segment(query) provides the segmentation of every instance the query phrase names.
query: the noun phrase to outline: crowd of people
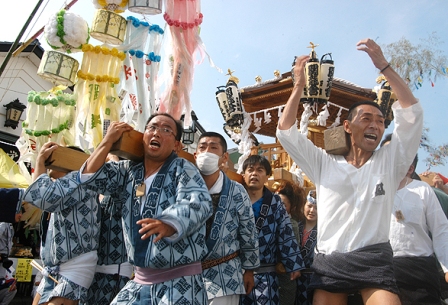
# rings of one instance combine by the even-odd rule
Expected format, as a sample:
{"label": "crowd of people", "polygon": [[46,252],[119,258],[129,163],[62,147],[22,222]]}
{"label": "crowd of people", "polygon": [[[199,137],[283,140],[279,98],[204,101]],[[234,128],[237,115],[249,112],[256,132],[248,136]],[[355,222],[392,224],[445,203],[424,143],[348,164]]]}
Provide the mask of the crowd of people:
{"label": "crowd of people", "polygon": [[[416,155],[422,130],[423,111],[406,84],[386,61],[380,48],[374,41],[367,39],[358,43],[359,50],[366,52],[393,88],[399,100],[394,105],[395,129],[378,150],[385,129],[383,112],[375,102],[359,102],[351,107],[343,126],[350,139],[350,149],[347,155],[332,155],[317,147],[297,130],[297,114],[305,82],[305,66],[309,56],[296,57],[294,69],[294,87],[278,125],[277,136],[283,147],[316,186],[306,191],[294,182],[281,182],[270,190],[265,186],[272,172],[270,161],[259,155],[249,156],[243,163],[243,184],[230,180],[221,169],[229,159],[225,137],[215,132],[205,132],[199,138],[193,164],[177,155],[181,147],[182,125],[169,114],[156,112],[148,118],[143,138],[144,156],[141,162],[121,160],[110,154],[112,146],[131,126],[122,122],[113,122],[99,145],[78,171],[66,173],[45,169],[45,161],[59,145],[47,142],[39,152],[31,186],[25,190],[0,190],[13,204],[0,215],[0,220],[10,224],[22,201],[28,202],[49,213],[48,228],[42,237],[41,257],[43,264],[42,276],[32,304],[70,305],[81,304],[243,304],[348,304],[357,296],[365,304],[442,304],[440,282],[448,282],[448,221],[433,190],[429,185],[415,180]],[[445,191],[445,185],[438,174],[436,188]]]}

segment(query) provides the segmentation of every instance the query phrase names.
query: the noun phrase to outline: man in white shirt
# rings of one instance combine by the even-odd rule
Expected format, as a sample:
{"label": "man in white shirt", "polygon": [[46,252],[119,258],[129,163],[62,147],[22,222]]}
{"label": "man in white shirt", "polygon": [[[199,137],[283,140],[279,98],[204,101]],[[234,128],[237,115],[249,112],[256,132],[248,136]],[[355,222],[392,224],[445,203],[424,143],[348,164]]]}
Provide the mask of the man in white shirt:
{"label": "man in white shirt", "polygon": [[399,304],[398,291],[392,269],[392,250],[389,243],[389,228],[394,196],[400,182],[405,175],[417,151],[422,131],[423,117],[423,110],[406,84],[387,62],[380,47],[371,39],[365,39],[357,43],[358,49],[367,52],[373,63],[383,74],[398,97],[398,101],[393,106],[395,121],[394,137],[390,144],[376,150],[384,132],[384,115],[376,103],[370,101],[352,105],[343,126],[350,139],[350,149],[346,156],[332,155],[317,147],[297,130],[297,115],[301,97],[306,80],[303,68],[310,57],[304,56],[297,58],[293,72],[295,81],[293,90],[278,124],[277,137],[286,151],[316,185],[319,217],[316,253],[313,265],[314,273],[309,287],[314,291],[313,304],[347,304],[348,294],[359,291],[365,304]]}
{"label": "man in white shirt", "polygon": [[441,304],[440,287],[437,265],[437,259],[445,274],[445,281],[448,282],[448,221],[432,188],[426,183],[411,178],[416,166],[418,158],[416,156],[405,178],[401,181],[395,197],[391,220],[390,241],[393,251],[394,272],[400,293],[400,298],[402,305],[425,304]]}

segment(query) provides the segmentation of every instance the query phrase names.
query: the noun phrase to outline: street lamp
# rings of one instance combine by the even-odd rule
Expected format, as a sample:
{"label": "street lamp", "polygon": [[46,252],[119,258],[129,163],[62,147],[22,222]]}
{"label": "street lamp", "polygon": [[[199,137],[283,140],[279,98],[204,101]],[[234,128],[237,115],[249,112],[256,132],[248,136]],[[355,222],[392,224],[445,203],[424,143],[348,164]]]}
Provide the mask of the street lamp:
{"label": "street lamp", "polygon": [[[192,126],[188,126],[184,127],[182,139],[182,142],[187,145],[193,144],[195,139],[196,127],[196,123],[198,119],[193,110],[191,113],[192,120],[191,125]],[[184,115],[182,115],[181,120],[185,119],[184,118]]]}
{"label": "street lamp", "polygon": [[16,129],[20,120],[20,118],[23,112],[27,107],[23,104],[19,102],[19,99],[15,99],[14,101],[3,106],[6,107],[6,120],[4,126],[6,127],[10,127],[14,129]]}

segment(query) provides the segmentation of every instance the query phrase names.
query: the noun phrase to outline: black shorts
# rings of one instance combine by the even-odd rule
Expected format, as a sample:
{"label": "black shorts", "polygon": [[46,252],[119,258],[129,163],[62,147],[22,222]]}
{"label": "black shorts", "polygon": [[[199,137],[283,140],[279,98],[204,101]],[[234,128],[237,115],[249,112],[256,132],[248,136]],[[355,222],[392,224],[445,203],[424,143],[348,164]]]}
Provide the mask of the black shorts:
{"label": "black shorts", "polygon": [[375,288],[389,291],[395,294],[399,293],[394,276],[393,265],[393,253],[389,242],[367,246],[348,253],[342,253],[334,252],[330,255],[320,254],[315,254],[312,268],[314,272],[309,286],[310,294],[314,289],[319,289],[334,293],[355,293],[366,288]]}

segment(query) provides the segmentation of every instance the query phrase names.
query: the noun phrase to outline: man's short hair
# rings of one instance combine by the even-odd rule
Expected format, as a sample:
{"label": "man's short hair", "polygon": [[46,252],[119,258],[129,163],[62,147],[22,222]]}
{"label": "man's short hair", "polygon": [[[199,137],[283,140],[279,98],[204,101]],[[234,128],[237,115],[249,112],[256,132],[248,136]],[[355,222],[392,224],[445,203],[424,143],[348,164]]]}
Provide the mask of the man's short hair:
{"label": "man's short hair", "polygon": [[167,113],[153,113],[148,119],[145,125],[146,126],[156,117],[162,115],[171,119],[175,122],[176,130],[175,138],[177,141],[181,141],[182,138],[183,126],[181,121],[174,119],[174,117]]}
{"label": "man's short hair", "polygon": [[198,143],[202,138],[207,137],[213,137],[218,138],[220,139],[220,143],[223,149],[224,154],[226,151],[227,153],[227,144],[225,138],[220,134],[216,132],[213,132],[209,131],[211,132],[205,132],[201,134],[198,140]]}
{"label": "man's short hair", "polygon": [[355,103],[351,105],[348,111],[347,121],[352,121],[353,118],[357,112],[356,111],[357,107],[363,105],[368,105],[376,107],[377,109],[381,111],[382,115],[385,116],[385,115],[377,103],[376,103],[372,101],[367,100],[363,101],[360,101]]}
{"label": "man's short hair", "polygon": [[257,165],[257,164],[261,165],[265,169],[267,176],[270,176],[272,174],[272,170],[271,166],[269,162],[265,157],[258,155],[251,155],[244,161],[243,166],[243,171],[244,173],[247,168],[247,167]]}

